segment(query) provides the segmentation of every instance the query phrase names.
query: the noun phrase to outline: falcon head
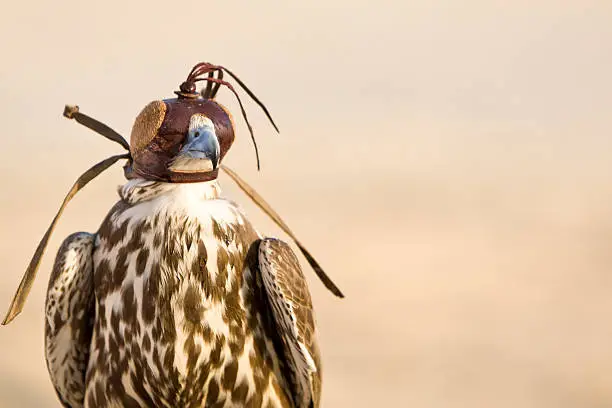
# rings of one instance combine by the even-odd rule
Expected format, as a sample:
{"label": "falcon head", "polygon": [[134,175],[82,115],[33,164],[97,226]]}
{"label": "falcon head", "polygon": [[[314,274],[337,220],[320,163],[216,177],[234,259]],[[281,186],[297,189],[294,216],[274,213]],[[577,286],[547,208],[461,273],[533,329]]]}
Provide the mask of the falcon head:
{"label": "falcon head", "polygon": [[[153,101],[147,105],[137,117],[133,126],[130,143],[131,162],[125,169],[127,178],[144,178],[150,180],[172,182],[194,182],[214,180],[218,175],[218,167],[234,141],[235,129],[232,117],[228,110],[214,99],[221,85],[226,86],[237,97],[241,110],[254,142],[253,132],[238,94],[232,85],[223,79],[223,73],[229,74],[256,103],[262,108],[274,127],[278,130],[266,108],[238,77],[225,67],[206,63],[198,63],[191,71],[176,93],[177,98]],[[206,81],[207,85],[199,94],[196,90],[197,81]],[[258,168],[259,160],[255,143]]]}
{"label": "falcon head", "polygon": [[191,182],[211,180],[217,177],[217,168],[231,146],[235,137],[233,120],[230,114],[222,105],[211,99],[178,97],[180,98],[156,101],[149,103],[136,118],[131,134],[130,151],[133,160],[129,174],[133,177],[172,182]]}

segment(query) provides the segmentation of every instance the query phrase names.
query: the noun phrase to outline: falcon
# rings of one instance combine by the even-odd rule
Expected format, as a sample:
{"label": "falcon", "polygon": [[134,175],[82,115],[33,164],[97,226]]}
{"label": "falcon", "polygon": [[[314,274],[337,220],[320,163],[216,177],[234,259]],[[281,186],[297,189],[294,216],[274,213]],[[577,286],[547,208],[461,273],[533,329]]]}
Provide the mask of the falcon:
{"label": "falcon", "polygon": [[[252,130],[237,92],[222,76],[227,72],[263,109],[272,122],[267,109],[235,74],[223,67],[202,62],[194,67],[174,98],[154,101],[145,107],[134,122],[129,143],[109,127],[79,112],[78,107],[67,107],[65,115],[129,149],[129,153],[111,157],[91,168],[76,182],[37,249],[3,324],[7,324],[21,311],[51,233],[67,202],[88,182],[119,159],[128,159],[124,168],[127,181],[119,190],[119,198],[95,233],[77,232],[67,237],[60,246],[49,280],[45,309],[45,355],[49,373],[60,402],[66,407],[314,407],[320,406],[322,369],[311,297],[299,262],[289,243],[260,234],[237,204],[222,197],[217,175],[222,168],[296,243],[328,288],[342,298],[342,294],[268,204],[234,172],[221,164],[235,139],[235,126],[230,112],[214,99],[221,84],[236,95],[252,137]],[[196,82],[206,81],[206,88],[197,93]]]}

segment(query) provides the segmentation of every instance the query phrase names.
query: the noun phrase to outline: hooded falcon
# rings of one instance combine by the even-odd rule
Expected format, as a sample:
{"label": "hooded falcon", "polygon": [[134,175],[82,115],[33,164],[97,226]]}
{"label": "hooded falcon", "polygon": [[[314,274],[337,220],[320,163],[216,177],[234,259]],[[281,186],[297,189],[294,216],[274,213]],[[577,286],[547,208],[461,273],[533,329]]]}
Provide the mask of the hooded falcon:
{"label": "hooded falcon", "polygon": [[[276,213],[235,173],[220,164],[234,141],[235,127],[229,111],[213,99],[222,84],[238,95],[230,83],[222,79],[225,71],[269,114],[263,105],[234,74],[223,67],[202,62],[196,65],[174,98],[150,102],[135,119],[129,144],[110,128],[70,107],[64,114],[130,149],[128,154],[114,156],[93,167],[76,182],[38,248],[23,279],[4,323],[8,323],[21,311],[48,239],[66,203],[82,186],[119,159],[128,159],[124,169],[128,180],[119,190],[119,198],[95,233],[76,232],[64,240],[56,256],[47,291],[45,315],[45,355],[50,377],[64,407],[319,407],[321,392],[321,367],[312,302],[299,261],[289,245],[278,239],[261,236],[237,204],[221,197],[217,175],[223,168],[292,238],[296,239]],[[339,296],[343,296],[297,239],[298,247],[327,286]],[[206,81],[206,88],[196,93],[197,81]],[[243,118],[248,119],[239,98]]]}

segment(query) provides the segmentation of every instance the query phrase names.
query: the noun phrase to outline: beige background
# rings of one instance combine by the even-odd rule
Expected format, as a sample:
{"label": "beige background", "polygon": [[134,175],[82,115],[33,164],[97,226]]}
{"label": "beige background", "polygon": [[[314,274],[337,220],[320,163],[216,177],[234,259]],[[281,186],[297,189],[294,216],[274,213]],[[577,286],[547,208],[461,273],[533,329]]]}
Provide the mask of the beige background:
{"label": "beige background", "polygon": [[[35,247],[74,179],[89,165],[121,149],[60,116],[64,103],[74,103],[128,136],[133,118],[149,100],[170,96],[195,62],[206,60],[233,68],[269,106],[282,131],[276,136],[254,104],[247,103],[261,150],[262,172],[258,174],[246,127],[241,123],[238,140],[226,161],[257,187],[281,213],[348,295],[345,301],[334,299],[308,271],[319,320],[325,367],[324,407],[612,407],[612,114],[612,3],[608,1],[387,1],[129,2],[54,2],[6,0],[0,16],[1,173],[4,181],[0,199],[0,305],[4,311]],[[58,407],[44,366],[42,306],[53,255],[64,236],[76,230],[94,231],[116,198],[115,187],[123,181],[119,165],[85,189],[69,207],[58,228],[24,313],[10,326],[0,328],[0,407]],[[282,236],[225,178],[226,193],[240,202],[264,232]],[[223,91],[219,99],[237,111],[231,93]]]}

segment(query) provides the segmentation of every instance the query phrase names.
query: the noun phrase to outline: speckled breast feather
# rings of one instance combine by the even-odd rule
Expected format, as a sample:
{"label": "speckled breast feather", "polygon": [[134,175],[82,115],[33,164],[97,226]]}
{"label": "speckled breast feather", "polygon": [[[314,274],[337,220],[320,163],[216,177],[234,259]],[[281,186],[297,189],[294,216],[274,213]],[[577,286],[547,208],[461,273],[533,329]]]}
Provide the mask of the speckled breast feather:
{"label": "speckled breast feather", "polygon": [[172,184],[132,180],[119,191],[123,199],[115,205],[101,225],[93,252],[96,318],[86,379],[85,407],[130,406],[184,407],[193,406],[292,406],[274,339],[274,326],[266,312],[268,307],[260,278],[249,266],[250,249],[259,236],[234,203],[218,198],[217,181],[194,184]]}

